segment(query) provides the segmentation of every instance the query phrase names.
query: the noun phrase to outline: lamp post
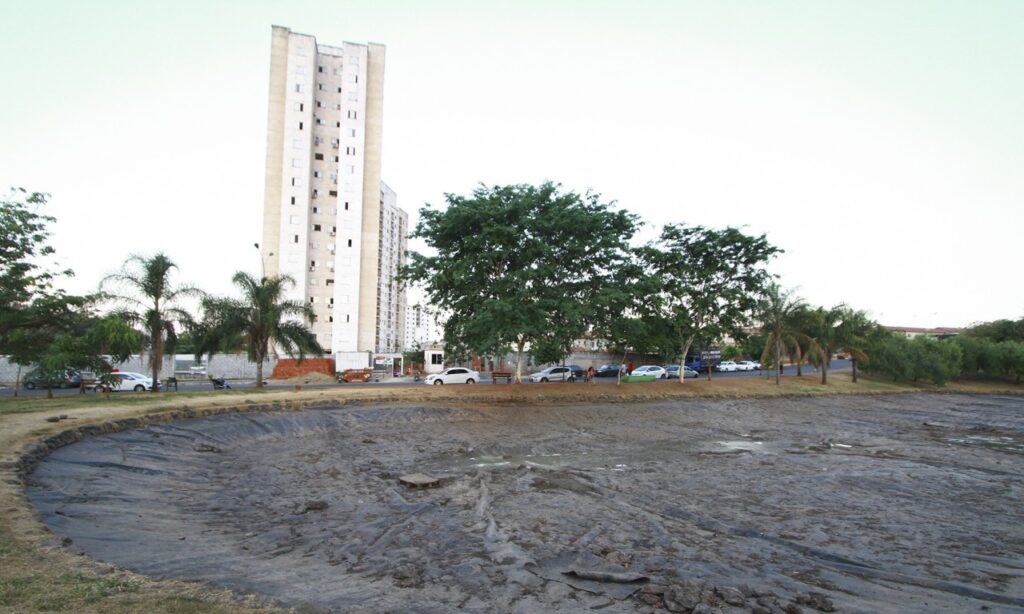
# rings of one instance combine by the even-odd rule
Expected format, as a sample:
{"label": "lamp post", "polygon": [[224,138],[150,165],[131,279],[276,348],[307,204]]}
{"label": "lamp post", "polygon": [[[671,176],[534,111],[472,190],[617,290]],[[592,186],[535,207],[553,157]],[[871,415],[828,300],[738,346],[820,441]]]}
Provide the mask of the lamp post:
{"label": "lamp post", "polygon": [[[261,277],[266,279],[265,261],[263,253],[258,242],[253,244],[254,246],[260,254],[261,268]],[[268,252],[267,256],[271,257],[275,254],[273,252]]]}

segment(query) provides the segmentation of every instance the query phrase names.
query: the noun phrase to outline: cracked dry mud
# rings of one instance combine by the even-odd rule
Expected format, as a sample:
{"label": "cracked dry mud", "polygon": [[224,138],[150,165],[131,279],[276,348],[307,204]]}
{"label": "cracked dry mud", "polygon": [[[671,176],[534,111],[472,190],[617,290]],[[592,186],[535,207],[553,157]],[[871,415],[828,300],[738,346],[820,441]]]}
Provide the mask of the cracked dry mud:
{"label": "cracked dry mud", "polygon": [[[827,397],[552,406],[365,407],[231,415],[165,424],[98,437],[60,449],[39,464],[30,478],[29,495],[51,530],[91,557],[153,576],[198,580],[271,597],[288,606],[310,606],[335,611],[648,611],[661,607],[691,611],[676,588],[700,582],[722,589],[705,599],[700,611],[777,611],[800,602],[804,612],[820,607],[854,612],[1019,611],[1024,607],[1024,402],[1021,397],[905,395],[885,397]],[[573,562],[649,577],[665,594],[615,582],[578,583],[560,572]],[[409,489],[396,478],[415,471],[442,479],[439,488]]]}

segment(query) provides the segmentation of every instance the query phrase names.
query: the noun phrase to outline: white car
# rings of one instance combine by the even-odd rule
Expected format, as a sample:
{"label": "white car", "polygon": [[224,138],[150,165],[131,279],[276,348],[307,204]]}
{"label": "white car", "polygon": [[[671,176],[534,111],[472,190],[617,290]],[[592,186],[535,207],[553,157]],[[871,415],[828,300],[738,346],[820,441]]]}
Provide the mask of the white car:
{"label": "white car", "polygon": [[551,381],[561,382],[563,381],[572,382],[576,380],[571,367],[551,367],[530,375],[529,380],[534,383],[545,383]]}
{"label": "white car", "polygon": [[715,368],[719,371],[724,372],[734,372],[740,369],[735,362],[730,360],[726,360],[718,363]]}
{"label": "white car", "polygon": [[111,386],[107,387],[98,383],[93,386],[94,390],[98,391],[105,388],[111,391],[134,391],[139,392],[152,390],[153,386],[153,380],[149,377],[140,373],[132,372],[118,371],[110,374],[112,380],[114,380]]}
{"label": "white car", "polygon": [[430,385],[455,384],[473,384],[481,380],[478,372],[466,368],[458,367],[451,367],[439,373],[429,375],[425,378],[424,383]]}
{"label": "white car", "polygon": [[662,379],[666,378],[667,373],[665,368],[654,365],[646,365],[635,368],[630,375],[636,376],[653,375],[658,379]]}
{"label": "white car", "polygon": [[749,371],[760,370],[760,364],[755,361],[742,361],[737,364],[737,369],[741,371]]}

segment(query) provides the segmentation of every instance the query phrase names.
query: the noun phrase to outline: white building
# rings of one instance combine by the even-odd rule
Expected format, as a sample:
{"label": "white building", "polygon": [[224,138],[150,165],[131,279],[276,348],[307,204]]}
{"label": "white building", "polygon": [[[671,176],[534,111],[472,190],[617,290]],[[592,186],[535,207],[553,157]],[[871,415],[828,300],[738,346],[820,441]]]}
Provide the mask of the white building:
{"label": "white building", "polygon": [[404,345],[402,321],[393,314],[401,312],[404,296],[393,281],[393,273],[405,257],[406,214],[396,207],[394,192],[381,182],[381,157],[384,57],[384,45],[343,43],[339,46],[320,45],[314,37],[274,25],[272,34],[262,255],[267,275],[288,274],[298,282],[288,297],[311,304],[317,316],[312,329],[321,345],[336,354],[386,351]]}
{"label": "white building", "polygon": [[405,309],[405,330],[406,350],[423,349],[442,342],[443,336],[443,327],[435,313],[418,301],[416,304],[410,305]]}

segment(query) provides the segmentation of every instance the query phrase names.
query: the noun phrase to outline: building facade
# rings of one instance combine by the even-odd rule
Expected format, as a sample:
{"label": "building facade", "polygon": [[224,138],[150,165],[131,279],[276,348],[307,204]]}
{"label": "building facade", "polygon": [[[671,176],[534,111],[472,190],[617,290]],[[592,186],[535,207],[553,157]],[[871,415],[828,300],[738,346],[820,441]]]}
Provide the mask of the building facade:
{"label": "building facade", "polygon": [[436,314],[421,303],[418,302],[407,307],[405,311],[405,339],[407,351],[420,350],[442,343],[443,339],[443,326]]}
{"label": "building facade", "polygon": [[[336,354],[388,350],[378,342],[401,343],[403,326],[391,316],[404,299],[404,293],[392,289],[392,271],[404,260],[406,223],[403,211],[399,216],[394,192],[381,182],[384,45],[344,43],[338,46],[319,44],[314,37],[274,25],[272,34],[262,257],[266,275],[288,274],[297,281],[288,298],[309,303],[317,314],[312,329],[321,345]],[[392,238],[392,219],[401,219],[401,240]],[[381,281],[386,271],[388,283]]]}

